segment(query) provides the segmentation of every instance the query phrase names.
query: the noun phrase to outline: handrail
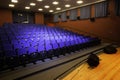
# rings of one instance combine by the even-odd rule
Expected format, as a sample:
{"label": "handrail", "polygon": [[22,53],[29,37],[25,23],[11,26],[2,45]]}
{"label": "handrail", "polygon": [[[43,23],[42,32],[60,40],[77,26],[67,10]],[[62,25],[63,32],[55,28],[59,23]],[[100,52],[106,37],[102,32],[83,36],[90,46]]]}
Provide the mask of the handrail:
{"label": "handrail", "polygon": [[76,64],[61,74],[55,78],[54,79],[54,80],[58,80],[62,79],[65,75],[66,74],[73,70],[73,68],[74,70],[76,66],[77,67],[84,63],[87,59],[85,59],[81,61]]}

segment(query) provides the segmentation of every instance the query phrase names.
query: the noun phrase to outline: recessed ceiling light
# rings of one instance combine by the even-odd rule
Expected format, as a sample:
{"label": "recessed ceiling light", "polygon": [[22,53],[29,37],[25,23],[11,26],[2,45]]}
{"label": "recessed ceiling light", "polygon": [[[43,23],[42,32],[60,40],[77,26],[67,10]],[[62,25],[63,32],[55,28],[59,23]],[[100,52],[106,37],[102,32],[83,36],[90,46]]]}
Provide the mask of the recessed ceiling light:
{"label": "recessed ceiling light", "polygon": [[25,9],[30,9],[30,7],[26,6]]}
{"label": "recessed ceiling light", "polygon": [[37,9],[40,11],[43,11],[43,9],[41,8]]}
{"label": "recessed ceiling light", "polygon": [[30,3],[31,6],[35,6],[37,4],[34,3]]}
{"label": "recessed ceiling light", "polygon": [[15,5],[13,4],[9,4],[9,7],[15,7]]}
{"label": "recessed ceiling light", "polygon": [[16,3],[18,3],[18,0],[11,0],[11,2]]}
{"label": "recessed ceiling light", "polygon": [[53,12],[53,10],[49,10],[49,12]]}
{"label": "recessed ceiling light", "polygon": [[76,2],[79,4],[84,3],[82,2],[84,1],[80,0]]}
{"label": "recessed ceiling light", "polygon": [[44,1],[42,0],[36,0],[39,1]]}
{"label": "recessed ceiling light", "polygon": [[52,3],[55,5],[59,4],[59,2],[55,1]]}
{"label": "recessed ceiling light", "polygon": [[65,7],[69,7],[72,6],[68,4],[66,5],[65,6]]}
{"label": "recessed ceiling light", "polygon": [[51,6],[46,5],[43,7],[48,8]]}
{"label": "recessed ceiling light", "polygon": [[58,7],[57,9],[56,7],[56,10],[60,10],[62,9]]}

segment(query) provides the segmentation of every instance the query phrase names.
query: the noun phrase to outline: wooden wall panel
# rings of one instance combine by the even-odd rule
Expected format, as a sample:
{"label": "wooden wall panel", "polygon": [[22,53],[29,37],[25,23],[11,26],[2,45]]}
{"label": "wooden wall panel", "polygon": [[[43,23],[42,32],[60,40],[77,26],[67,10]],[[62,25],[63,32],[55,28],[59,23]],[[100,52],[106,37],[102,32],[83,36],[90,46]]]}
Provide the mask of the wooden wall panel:
{"label": "wooden wall panel", "polygon": [[[120,42],[120,36],[119,38],[120,32],[120,17],[116,16],[115,14],[115,10],[114,5],[115,7],[114,0],[110,0],[109,4],[109,8],[108,8],[110,13],[107,17],[101,18],[95,18],[95,22],[91,22],[89,19],[85,20],[81,20],[73,21],[67,20],[69,21],[65,22],[54,23],[58,26],[64,27],[69,29],[70,28],[76,30],[78,30],[94,34],[105,38],[113,41]],[[94,10],[94,6],[92,4],[92,8],[91,10],[92,12],[91,17],[94,17],[94,12],[95,14]]]}
{"label": "wooden wall panel", "polygon": [[1,15],[0,20],[0,26],[1,26],[5,23],[12,23],[12,11],[11,10],[1,9],[0,10],[0,17]]}
{"label": "wooden wall panel", "polygon": [[35,13],[35,24],[44,24],[44,14],[42,13]]}
{"label": "wooden wall panel", "polygon": [[95,12],[94,14],[95,9],[94,5],[91,5],[91,17],[95,17]]}

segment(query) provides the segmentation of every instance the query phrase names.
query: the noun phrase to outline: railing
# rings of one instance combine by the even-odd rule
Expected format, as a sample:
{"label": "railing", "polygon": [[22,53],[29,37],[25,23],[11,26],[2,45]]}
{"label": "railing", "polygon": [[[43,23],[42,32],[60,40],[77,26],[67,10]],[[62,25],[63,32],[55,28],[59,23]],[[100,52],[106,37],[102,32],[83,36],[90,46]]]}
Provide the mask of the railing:
{"label": "railing", "polygon": [[78,63],[67,70],[55,78],[54,80],[61,80],[68,74],[78,67],[85,62],[86,62],[87,59],[85,59],[79,62]]}

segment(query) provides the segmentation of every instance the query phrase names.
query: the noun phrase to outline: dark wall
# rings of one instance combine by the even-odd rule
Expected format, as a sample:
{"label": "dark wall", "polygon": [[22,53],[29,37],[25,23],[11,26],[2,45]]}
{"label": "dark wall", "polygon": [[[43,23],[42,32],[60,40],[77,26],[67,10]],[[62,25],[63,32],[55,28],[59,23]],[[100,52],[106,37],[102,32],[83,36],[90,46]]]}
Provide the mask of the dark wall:
{"label": "dark wall", "polygon": [[[29,12],[15,11],[10,10],[6,9],[0,8],[0,17],[1,15],[0,20],[0,27],[5,23],[21,23],[25,21],[29,20],[29,23],[42,24],[44,24],[44,14],[42,13],[37,13]],[[21,14],[16,14],[19,13],[23,13],[22,16],[21,18]],[[26,19],[27,17],[26,18],[27,14],[29,16],[28,19]]]}
{"label": "dark wall", "polygon": [[44,14],[44,20],[45,24],[52,23],[53,23],[53,15],[51,14],[46,14],[48,13]]}
{"label": "dark wall", "polygon": [[[101,38],[105,38],[110,40],[115,41],[120,43],[120,36],[119,38],[120,32],[120,17],[118,16],[116,16],[115,9],[115,5],[114,0],[109,0],[109,5],[108,9],[109,13],[107,17],[99,18],[95,18],[95,20],[96,21],[92,22],[88,19],[84,20],[80,20],[74,21],[67,20],[67,22],[64,22],[54,23],[58,26],[64,27],[69,29],[70,28],[74,30],[87,32],[90,33],[94,34],[101,37]],[[94,17],[95,10],[94,9],[94,5],[92,5],[91,13],[91,17]],[[77,14],[80,15],[80,13]],[[69,15],[69,12],[68,13]]]}
{"label": "dark wall", "polygon": [[44,21],[46,25],[53,27],[55,26],[53,20],[53,16],[55,15],[48,13],[50,14],[46,13],[48,14],[44,14]]}
{"label": "dark wall", "polygon": [[12,16],[13,14],[13,23],[35,23],[35,17],[33,12],[27,12],[17,11],[13,11]]}

